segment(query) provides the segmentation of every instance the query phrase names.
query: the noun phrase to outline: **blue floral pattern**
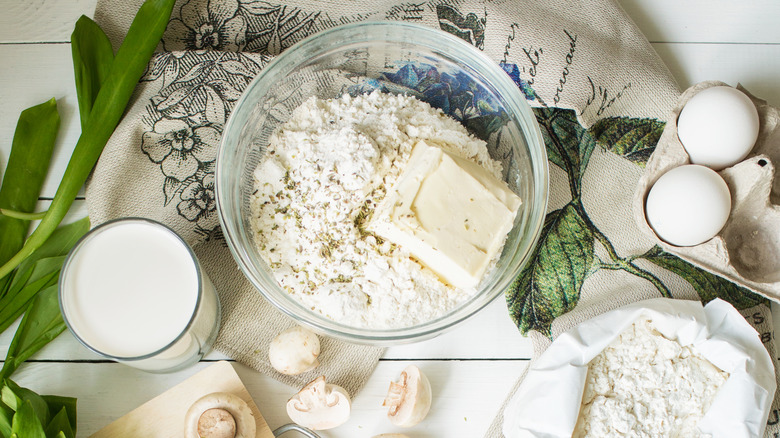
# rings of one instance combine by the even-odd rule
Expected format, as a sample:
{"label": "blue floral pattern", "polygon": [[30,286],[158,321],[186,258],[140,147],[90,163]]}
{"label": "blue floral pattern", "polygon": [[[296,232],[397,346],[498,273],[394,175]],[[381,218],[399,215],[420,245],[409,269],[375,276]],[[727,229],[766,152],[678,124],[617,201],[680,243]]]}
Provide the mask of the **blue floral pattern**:
{"label": "blue floral pattern", "polygon": [[493,95],[486,90],[465,73],[460,72],[453,74],[441,72],[434,66],[421,63],[408,63],[396,71],[383,73],[379,79],[368,79],[364,83],[349,89],[352,94],[378,89],[385,92],[408,94],[423,100],[459,121],[474,134],[485,140],[507,123],[508,119]]}
{"label": "blue floral pattern", "polygon": [[536,93],[527,82],[520,77],[520,70],[516,64],[510,63],[500,63],[500,66],[509,76],[522,92],[527,100],[532,101],[540,100],[539,99]]}

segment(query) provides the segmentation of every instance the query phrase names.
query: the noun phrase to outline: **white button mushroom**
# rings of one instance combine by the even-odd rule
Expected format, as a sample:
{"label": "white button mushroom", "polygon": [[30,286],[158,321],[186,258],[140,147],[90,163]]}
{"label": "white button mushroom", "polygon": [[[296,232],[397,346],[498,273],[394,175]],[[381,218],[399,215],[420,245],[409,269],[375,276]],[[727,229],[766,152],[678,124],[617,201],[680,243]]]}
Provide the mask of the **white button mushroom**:
{"label": "white button mushroom", "polygon": [[426,376],[415,365],[410,365],[402,371],[398,382],[391,382],[386,399],[382,404],[389,407],[388,416],[392,424],[401,427],[411,427],[417,424],[425,418],[431,406],[432,396],[430,384]]}
{"label": "white button mushroom", "polygon": [[218,392],[206,395],[197,400],[188,410],[185,419],[185,438],[256,438],[256,422],[251,410],[245,401],[236,395],[229,393]]}
{"label": "white button mushroom", "polygon": [[318,367],[319,363],[317,358],[320,353],[320,343],[318,337],[312,332],[300,326],[296,326],[281,333],[271,342],[269,350],[269,359],[273,367],[282,374],[293,375],[304,373]]}
{"label": "white button mushroom", "polygon": [[295,423],[313,430],[322,430],[334,428],[346,422],[350,416],[351,406],[351,400],[346,390],[337,385],[327,384],[324,376],[320,376],[308,384],[287,402],[287,412],[289,416]]}

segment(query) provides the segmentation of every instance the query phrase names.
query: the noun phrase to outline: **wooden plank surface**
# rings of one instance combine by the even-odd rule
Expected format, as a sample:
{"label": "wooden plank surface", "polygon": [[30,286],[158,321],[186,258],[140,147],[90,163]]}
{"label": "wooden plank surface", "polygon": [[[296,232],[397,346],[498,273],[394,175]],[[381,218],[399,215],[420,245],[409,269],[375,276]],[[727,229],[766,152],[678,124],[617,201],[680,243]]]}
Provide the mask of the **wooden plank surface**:
{"label": "wooden plank surface", "polygon": [[5,168],[10,151],[14,130],[20,113],[24,109],[54,98],[58,101],[58,109],[61,119],[60,130],[51,164],[51,169],[44,183],[41,194],[45,197],[52,197],[56,191],[66,166],[80,133],[80,123],[78,113],[70,48],[70,44],[0,44],[0,66],[0,139],[0,168]]}
{"label": "wooden plank surface", "polygon": [[73,25],[82,14],[92,17],[98,0],[0,0],[0,43],[25,42],[65,42],[70,41],[70,36],[73,30]]}
{"label": "wooden plank surface", "polygon": [[[431,410],[424,422],[406,431],[393,427],[386,418],[387,409],[382,406],[390,381],[397,380],[400,373],[411,361],[385,361],[380,362],[364,390],[353,399],[353,411],[349,421],[338,429],[320,432],[323,437],[344,437],[367,438],[380,433],[403,432],[414,438],[480,437],[488,427],[511,387],[527,367],[528,361],[514,360],[436,361],[413,360],[429,378],[434,396]],[[145,373],[116,363],[32,363],[22,364],[14,379],[21,385],[43,393],[78,397],[79,421],[78,436],[86,437],[140,405],[160,394],[212,363],[202,362],[183,372],[162,375]],[[233,365],[271,429],[290,422],[285,410],[285,403],[297,390],[239,364]]]}
{"label": "wooden plank surface", "polygon": [[[462,359],[527,359],[531,357],[531,344],[529,339],[522,336],[511,322],[502,299],[497,299],[473,318],[434,339],[412,344],[397,346],[388,349],[384,357],[388,359],[397,360],[414,358],[439,360]],[[42,361],[99,360],[99,356],[82,346],[69,332],[65,332],[37,353],[32,359]],[[16,324],[0,335],[0,358],[4,358],[16,327]],[[222,354],[215,352],[208,356],[209,359],[226,358]]]}
{"label": "wooden plank surface", "polygon": [[776,25],[780,12],[780,3],[775,0],[747,0],[743,1],[707,0],[618,0],[618,2],[638,26],[649,41],[654,42],[707,43],[742,43],[775,44],[780,43],[780,27]]}
{"label": "wooden plank surface", "polygon": [[734,85],[740,83],[755,95],[764,99],[776,106],[780,106],[780,88],[778,79],[780,72],[780,44],[726,44],[654,43],[653,47],[666,64],[679,84],[684,87],[706,80],[719,80]]}
{"label": "wooden plank surface", "polygon": [[[618,2],[639,27],[651,42],[767,43],[780,43],[780,29],[777,25],[777,19],[780,15],[780,4],[775,0],[716,1],[706,0],[618,0]],[[69,42],[73,24],[80,15],[92,16],[98,0],[0,0],[0,10],[4,11],[0,18],[0,43]]]}

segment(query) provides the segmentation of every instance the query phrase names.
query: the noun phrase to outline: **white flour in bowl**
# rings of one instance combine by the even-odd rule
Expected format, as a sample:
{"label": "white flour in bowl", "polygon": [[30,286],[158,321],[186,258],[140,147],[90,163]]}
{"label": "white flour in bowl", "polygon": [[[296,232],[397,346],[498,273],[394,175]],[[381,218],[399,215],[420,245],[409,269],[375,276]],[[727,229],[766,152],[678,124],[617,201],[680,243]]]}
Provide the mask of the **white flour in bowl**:
{"label": "white flour in bowl", "polygon": [[440,146],[448,152],[479,164],[500,179],[502,165],[489,157],[485,142],[471,136],[464,127],[438,110],[412,97],[375,92],[370,94],[327,100],[309,99],[294,111],[289,119],[272,135],[265,159],[255,171],[255,191],[251,200],[254,230],[259,251],[283,288],[307,307],[343,324],[360,327],[391,328],[411,326],[438,317],[476,293],[476,288],[457,289],[445,284],[431,271],[412,260],[402,248],[382,241],[366,231],[365,225],[373,210],[400,174],[415,144],[421,140]]}
{"label": "white flour in bowl", "polygon": [[693,437],[700,436],[697,425],[711,405],[718,390],[728,377],[728,373],[721,371],[690,346],[683,346],[675,341],[667,339],[654,329],[650,320],[639,320],[590,362],[579,419],[573,437],[597,437],[601,438],[620,437]]}

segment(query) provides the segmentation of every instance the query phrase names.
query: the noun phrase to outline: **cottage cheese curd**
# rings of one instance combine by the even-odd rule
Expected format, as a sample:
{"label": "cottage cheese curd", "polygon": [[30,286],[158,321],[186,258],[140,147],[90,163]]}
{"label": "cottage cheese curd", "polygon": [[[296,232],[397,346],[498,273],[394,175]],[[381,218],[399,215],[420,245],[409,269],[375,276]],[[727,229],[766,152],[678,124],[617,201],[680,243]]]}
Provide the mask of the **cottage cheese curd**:
{"label": "cottage cheese curd", "polygon": [[421,141],[440,147],[449,154],[480,166],[500,180],[501,165],[489,157],[485,142],[473,137],[455,120],[413,97],[375,92],[354,97],[347,95],[331,100],[309,99],[294,111],[289,120],[272,135],[265,159],[255,171],[255,192],[251,200],[253,218],[252,224],[261,255],[271,268],[279,284],[290,294],[311,309],[339,322],[357,327],[388,328],[411,326],[440,316],[474,294],[477,286],[456,288],[442,281],[435,273],[414,260],[409,251],[374,234],[368,227],[374,211],[401,174],[416,144]]}
{"label": "cottage cheese curd", "polygon": [[728,373],[722,371],[700,355],[695,349],[665,338],[653,328],[651,321],[644,319],[635,323],[600,354],[590,362],[579,418],[573,437],[690,437],[701,436],[696,426],[710,406],[718,390],[728,377]]}

